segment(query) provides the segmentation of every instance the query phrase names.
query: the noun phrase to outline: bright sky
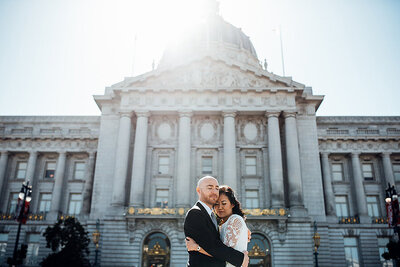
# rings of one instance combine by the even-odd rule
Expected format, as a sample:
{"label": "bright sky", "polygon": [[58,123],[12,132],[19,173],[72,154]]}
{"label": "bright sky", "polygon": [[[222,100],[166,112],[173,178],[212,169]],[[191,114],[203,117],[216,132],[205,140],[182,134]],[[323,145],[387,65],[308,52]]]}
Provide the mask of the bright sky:
{"label": "bright sky", "polygon": [[[123,80],[124,77],[141,74],[151,70],[153,58],[157,66],[169,37],[177,35],[182,25],[189,25],[188,19],[196,18],[192,0],[0,0],[0,115],[101,115],[91,95],[103,94],[106,87]],[[269,71],[282,75],[281,53],[279,37],[272,30],[281,24],[285,71],[286,76],[292,76],[294,80],[312,87],[314,94],[326,95],[317,115],[400,115],[400,90],[397,80],[400,74],[400,0],[390,0],[220,0],[220,14],[225,20],[242,29],[251,39],[260,60],[267,59]]]}

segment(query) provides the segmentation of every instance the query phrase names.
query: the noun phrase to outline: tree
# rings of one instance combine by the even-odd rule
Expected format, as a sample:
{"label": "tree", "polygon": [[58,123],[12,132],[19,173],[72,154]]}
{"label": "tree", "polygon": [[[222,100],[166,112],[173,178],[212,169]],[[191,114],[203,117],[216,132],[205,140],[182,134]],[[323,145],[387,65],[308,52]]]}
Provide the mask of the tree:
{"label": "tree", "polygon": [[83,227],[75,218],[70,217],[64,220],[59,220],[53,227],[49,226],[43,235],[46,239],[47,243],[46,247],[50,248],[53,252],[43,259],[40,266],[46,267],[55,266],[62,267],[66,266],[83,267],[90,266],[90,262],[87,258],[89,251],[88,247],[90,242],[87,231]]}
{"label": "tree", "polygon": [[397,263],[400,259],[400,244],[398,241],[396,242],[392,240],[390,240],[388,244],[385,246],[388,248],[388,252],[383,253],[382,256],[385,260],[395,260]]}

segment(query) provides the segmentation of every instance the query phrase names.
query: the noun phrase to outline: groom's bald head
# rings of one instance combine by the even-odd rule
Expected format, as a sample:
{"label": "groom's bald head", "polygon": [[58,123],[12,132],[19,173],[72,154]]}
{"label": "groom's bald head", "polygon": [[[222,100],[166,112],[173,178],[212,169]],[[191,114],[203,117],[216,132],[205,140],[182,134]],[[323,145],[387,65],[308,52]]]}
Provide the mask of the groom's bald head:
{"label": "groom's bald head", "polygon": [[219,194],[219,185],[217,179],[211,176],[206,176],[202,178],[198,181],[198,182],[196,190],[198,194],[199,198],[199,200],[203,202],[209,206],[211,209],[213,205],[214,205],[218,198]]}

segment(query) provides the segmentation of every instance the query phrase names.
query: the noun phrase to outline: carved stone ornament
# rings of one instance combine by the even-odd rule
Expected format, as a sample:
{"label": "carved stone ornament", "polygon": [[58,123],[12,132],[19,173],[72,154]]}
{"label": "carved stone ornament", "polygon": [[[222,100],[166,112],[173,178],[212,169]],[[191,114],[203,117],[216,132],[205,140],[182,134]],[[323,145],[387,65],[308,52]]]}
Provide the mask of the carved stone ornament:
{"label": "carved stone ornament", "polygon": [[286,85],[280,82],[272,81],[267,76],[256,76],[254,72],[241,70],[237,68],[232,67],[220,62],[208,61],[177,68],[172,72],[167,71],[156,76],[150,77],[144,80],[126,84],[124,87],[144,87],[167,88],[198,87],[223,87],[227,88],[232,87],[236,88],[241,87],[281,87]]}

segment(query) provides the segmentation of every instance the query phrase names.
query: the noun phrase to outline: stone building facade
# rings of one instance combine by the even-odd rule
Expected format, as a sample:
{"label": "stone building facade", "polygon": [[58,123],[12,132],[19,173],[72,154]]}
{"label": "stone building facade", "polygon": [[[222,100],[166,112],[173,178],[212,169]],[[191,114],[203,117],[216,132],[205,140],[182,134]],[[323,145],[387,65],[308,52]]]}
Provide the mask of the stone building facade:
{"label": "stone building facade", "polygon": [[[384,191],[387,183],[400,183],[400,117],[317,117],[316,112],[324,97],[313,94],[312,89],[291,79],[271,73],[261,66],[249,38],[239,29],[226,22],[219,15],[214,15],[178,49],[167,48],[157,69],[136,77],[130,77],[106,89],[104,95],[93,96],[102,114],[97,117],[67,117],[0,116],[0,256],[2,261],[12,254],[17,225],[11,218],[21,183],[29,179],[33,187],[31,218],[22,231],[21,240],[29,245],[27,264],[34,266],[49,252],[41,233],[60,216],[73,215],[92,233],[95,229],[96,220],[100,219],[100,261],[102,266],[185,266],[188,255],[185,248],[183,225],[185,212],[196,202],[195,184],[203,175],[216,176],[221,184],[227,184],[235,189],[247,214],[247,223],[254,236],[248,247],[252,266],[312,266],[314,262],[313,226],[315,220],[321,237],[319,266],[346,266],[350,261],[359,262],[360,266],[378,266],[391,263],[381,263],[380,254],[392,232],[385,223]],[[90,258],[94,261],[94,249],[92,245]]]}

